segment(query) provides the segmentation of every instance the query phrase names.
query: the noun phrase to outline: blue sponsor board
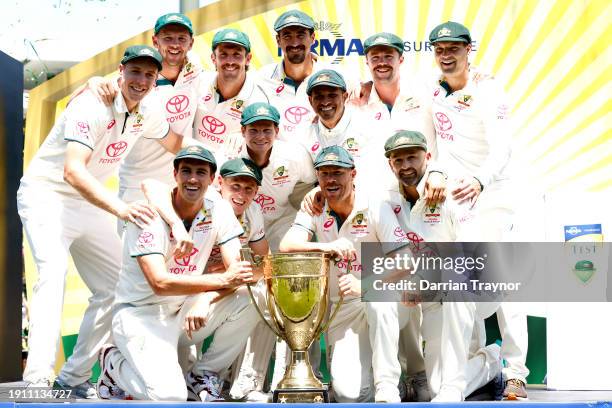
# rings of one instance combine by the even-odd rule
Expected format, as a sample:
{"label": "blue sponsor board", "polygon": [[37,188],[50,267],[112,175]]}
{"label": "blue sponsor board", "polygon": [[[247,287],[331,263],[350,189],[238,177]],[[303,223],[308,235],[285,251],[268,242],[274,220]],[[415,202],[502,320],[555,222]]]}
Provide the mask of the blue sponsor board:
{"label": "blue sponsor board", "polygon": [[565,241],[571,241],[583,236],[590,235],[597,235],[600,237],[595,237],[597,241],[601,241],[602,229],[601,224],[588,224],[584,225],[574,225],[564,226]]}

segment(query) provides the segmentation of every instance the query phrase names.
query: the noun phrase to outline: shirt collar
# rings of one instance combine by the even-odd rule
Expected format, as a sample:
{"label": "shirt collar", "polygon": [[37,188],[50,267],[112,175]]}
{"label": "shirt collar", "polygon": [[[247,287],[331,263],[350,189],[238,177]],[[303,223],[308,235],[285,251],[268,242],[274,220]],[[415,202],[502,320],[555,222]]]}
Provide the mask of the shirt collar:
{"label": "shirt collar", "polygon": [[341,134],[345,133],[351,121],[352,117],[352,112],[351,107],[345,104],[345,109],[341,118],[334,128],[330,129],[324,126],[322,122],[319,119],[316,124],[317,128],[317,133],[327,139],[333,138]]}
{"label": "shirt collar", "polygon": [[211,80],[211,93],[214,97],[216,103],[222,103],[231,100],[237,99],[247,101],[251,95],[253,91],[255,85],[254,80],[251,73],[247,72],[245,80],[238,94],[231,98],[227,99],[223,101],[220,101],[220,94],[217,87],[217,75],[216,73],[212,82]]}

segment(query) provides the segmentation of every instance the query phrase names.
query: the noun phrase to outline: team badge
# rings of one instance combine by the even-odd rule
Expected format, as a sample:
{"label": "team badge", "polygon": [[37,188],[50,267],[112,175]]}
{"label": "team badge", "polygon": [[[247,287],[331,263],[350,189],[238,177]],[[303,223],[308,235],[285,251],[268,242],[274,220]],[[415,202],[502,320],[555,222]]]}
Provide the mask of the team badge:
{"label": "team badge", "polygon": [[273,180],[272,184],[275,186],[281,185],[286,183],[289,182],[289,174],[288,169],[284,166],[280,166],[274,170],[273,175]]}
{"label": "team badge", "polygon": [[438,37],[447,37],[451,35],[451,30],[446,27],[444,27],[438,31]]}
{"label": "team badge", "polygon": [[439,205],[430,205],[432,206],[427,206],[424,215],[424,223],[429,224],[440,224],[442,220],[441,219],[440,209]]}

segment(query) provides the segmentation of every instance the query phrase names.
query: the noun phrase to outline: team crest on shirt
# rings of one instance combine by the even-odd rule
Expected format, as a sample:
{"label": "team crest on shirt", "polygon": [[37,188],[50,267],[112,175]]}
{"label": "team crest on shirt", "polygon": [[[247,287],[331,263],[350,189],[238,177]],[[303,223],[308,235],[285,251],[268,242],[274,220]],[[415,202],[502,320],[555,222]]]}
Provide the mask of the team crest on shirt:
{"label": "team crest on shirt", "polygon": [[186,77],[193,74],[193,64],[190,62],[189,62],[185,65],[184,70],[184,77]]}
{"label": "team crest on shirt", "polygon": [[355,140],[354,138],[348,138],[343,144],[346,150],[354,157],[359,157],[359,145]]}
{"label": "team crest on shirt", "polygon": [[199,232],[208,233],[212,228],[212,217],[210,217],[208,212],[204,207],[201,211],[202,215],[202,219],[195,224],[194,228],[194,232]]}
{"label": "team crest on shirt", "polygon": [[142,132],[143,129],[142,129],[144,117],[141,113],[137,113],[134,121],[132,125],[132,129],[129,133],[138,133]]}
{"label": "team crest on shirt", "polygon": [[431,205],[426,207],[424,214],[424,219],[423,219],[425,224],[440,224],[441,222],[441,215],[440,206],[436,204],[437,205]]}
{"label": "team crest on shirt", "polygon": [[273,180],[272,185],[276,186],[285,184],[289,182],[289,174],[288,169],[284,166],[280,166],[274,170],[273,175]]}
{"label": "team crest on shirt", "polygon": [[458,98],[458,103],[466,107],[470,107],[471,106],[472,96],[470,95],[460,95]]}
{"label": "team crest on shirt", "polygon": [[231,110],[234,112],[242,113],[242,110],[241,110],[244,105],[244,101],[239,99],[236,99],[232,101],[231,106]]}
{"label": "team crest on shirt", "polygon": [[350,232],[352,235],[356,235],[360,236],[368,233],[368,220],[366,216],[363,212],[358,212],[351,221],[351,228]]}
{"label": "team crest on shirt", "polygon": [[403,101],[403,105],[402,109],[406,112],[420,108],[420,106],[419,102],[412,97],[409,97]]}

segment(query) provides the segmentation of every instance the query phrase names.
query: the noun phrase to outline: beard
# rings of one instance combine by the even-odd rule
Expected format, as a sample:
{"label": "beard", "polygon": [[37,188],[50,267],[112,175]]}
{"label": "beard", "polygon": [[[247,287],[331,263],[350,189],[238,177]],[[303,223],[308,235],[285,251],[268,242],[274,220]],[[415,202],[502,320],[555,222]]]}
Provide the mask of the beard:
{"label": "beard", "polygon": [[296,65],[301,64],[305,61],[306,56],[306,52],[305,47],[299,47],[293,50],[297,52],[295,52],[289,53],[291,52],[286,52],[287,60],[291,63]]}

